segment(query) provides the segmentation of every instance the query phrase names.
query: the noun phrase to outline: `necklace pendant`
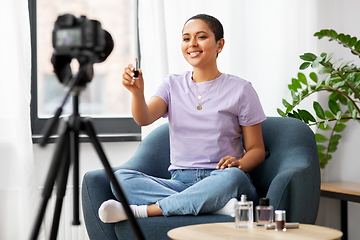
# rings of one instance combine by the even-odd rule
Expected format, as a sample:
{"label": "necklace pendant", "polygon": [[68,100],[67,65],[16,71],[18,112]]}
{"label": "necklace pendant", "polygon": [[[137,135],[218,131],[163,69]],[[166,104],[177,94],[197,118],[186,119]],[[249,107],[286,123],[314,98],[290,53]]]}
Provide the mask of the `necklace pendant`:
{"label": "necklace pendant", "polygon": [[201,100],[202,98],[201,94],[200,96],[199,94],[198,99]]}
{"label": "necklace pendant", "polygon": [[202,108],[203,107],[199,104],[197,107],[197,110],[201,110]]}

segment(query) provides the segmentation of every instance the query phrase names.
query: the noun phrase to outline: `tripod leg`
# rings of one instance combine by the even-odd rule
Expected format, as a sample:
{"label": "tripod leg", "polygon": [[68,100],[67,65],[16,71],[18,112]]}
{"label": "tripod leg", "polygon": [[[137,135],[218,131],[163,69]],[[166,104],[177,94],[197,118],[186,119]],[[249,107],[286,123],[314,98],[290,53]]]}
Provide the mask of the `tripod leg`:
{"label": "tripod leg", "polygon": [[120,199],[120,200],[123,205],[126,214],[128,218],[128,220],[133,231],[138,240],[144,240],[145,238],[130,208],[127,200],[121,188],[119,183],[116,178],[110,165],[97,137],[93,126],[90,119],[88,118],[83,118],[82,122],[84,126],[86,132],[99,156],[99,157],[103,164],[109,179],[112,183],[115,190]]}
{"label": "tripod leg", "polygon": [[60,134],[57,143],[52,162],[46,179],[44,188],[42,194],[43,199],[40,206],[35,222],[35,224],[32,230],[30,238],[32,240],[36,240],[38,236],[42,223],[45,213],[48,201],[50,199],[55,182],[61,162],[63,155],[63,150],[67,143],[68,129],[67,124],[63,124],[59,126],[62,129],[59,129]]}
{"label": "tripod leg", "polygon": [[[63,157],[59,171],[58,177],[57,180],[57,195],[55,209],[54,211],[52,227],[50,237],[51,240],[56,240],[59,227],[63,201],[66,192],[66,188],[68,176],[70,165],[70,158],[69,145],[69,141],[66,145],[65,143],[65,149],[63,149],[64,153],[63,152]],[[69,134],[66,135],[69,137]]]}
{"label": "tripod leg", "polygon": [[79,195],[80,197],[79,190],[79,136],[80,128],[81,122],[80,124],[79,105],[79,95],[74,95],[73,98],[73,114],[70,118],[70,125],[72,130],[70,133],[71,151],[70,149],[71,155],[71,161],[73,165],[73,186],[74,184],[73,193],[73,220],[72,225],[80,225],[79,214]]}

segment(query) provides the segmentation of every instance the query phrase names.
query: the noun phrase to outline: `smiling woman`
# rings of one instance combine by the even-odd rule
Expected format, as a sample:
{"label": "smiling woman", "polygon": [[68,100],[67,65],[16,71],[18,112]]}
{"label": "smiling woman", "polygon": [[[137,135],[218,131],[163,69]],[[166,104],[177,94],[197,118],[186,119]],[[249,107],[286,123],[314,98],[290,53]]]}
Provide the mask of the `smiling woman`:
{"label": "smiling woman", "polygon": [[[136,122],[142,125],[149,125],[163,116],[167,116],[169,121],[170,145],[170,154],[171,164],[168,168],[172,175],[171,180],[159,178],[135,171],[122,169],[115,172],[128,198],[135,217],[142,218],[154,216],[193,215],[213,212],[217,214],[232,215],[234,210],[234,204],[241,194],[246,194],[254,203],[258,200],[258,195],[247,173],[252,170],[264,160],[265,154],[261,128],[261,124],[266,118],[257,95],[249,82],[238,77],[220,72],[217,66],[217,55],[224,46],[223,32],[218,36],[214,29],[222,29],[221,23],[214,17],[202,14],[190,18],[183,27],[181,48],[184,57],[194,70],[178,74],[171,74],[163,82],[150,100],[146,103],[144,93],[144,75],[140,69],[138,77],[134,77],[135,68],[131,65],[124,70],[123,77],[123,86],[132,93],[132,113]],[[122,221],[127,218],[121,203],[111,199],[103,203],[99,209],[99,215],[101,220],[106,223]],[[242,143],[242,137],[246,143],[244,149]],[[209,191],[208,186],[214,187]]]}

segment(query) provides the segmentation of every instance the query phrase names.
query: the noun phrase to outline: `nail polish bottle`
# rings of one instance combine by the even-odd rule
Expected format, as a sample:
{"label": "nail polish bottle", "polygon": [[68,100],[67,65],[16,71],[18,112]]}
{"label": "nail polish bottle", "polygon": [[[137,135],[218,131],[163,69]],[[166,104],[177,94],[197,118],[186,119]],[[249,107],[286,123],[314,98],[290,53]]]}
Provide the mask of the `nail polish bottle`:
{"label": "nail polish bottle", "polygon": [[241,197],[241,201],[237,202],[235,208],[235,224],[236,228],[249,228],[253,227],[253,202],[251,201],[247,201],[247,199],[246,195],[242,195]]}
{"label": "nail polish bottle", "polygon": [[275,223],[276,221],[275,231],[286,231],[285,222],[286,224],[286,211],[284,210],[276,210],[275,213]]}
{"label": "nail polish bottle", "polygon": [[265,198],[260,198],[259,200],[259,204],[260,205],[256,206],[256,222],[259,224],[268,224],[273,222],[273,207],[269,205],[269,199]]}

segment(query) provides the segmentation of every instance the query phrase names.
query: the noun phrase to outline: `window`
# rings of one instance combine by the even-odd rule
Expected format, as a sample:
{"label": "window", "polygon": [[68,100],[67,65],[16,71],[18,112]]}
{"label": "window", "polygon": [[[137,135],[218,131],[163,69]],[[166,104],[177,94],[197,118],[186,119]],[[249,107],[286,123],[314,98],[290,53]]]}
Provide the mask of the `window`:
{"label": "window", "polygon": [[[51,118],[65,97],[65,86],[61,84],[53,73],[53,67],[50,60],[53,53],[52,40],[52,31],[58,16],[67,13],[80,17],[84,15],[89,19],[100,20],[102,28],[111,33],[114,43],[114,50],[104,62],[94,64],[94,78],[80,94],[79,109],[81,116],[91,116],[96,130],[102,141],[137,141],[141,139],[140,128],[131,117],[130,108],[131,95],[122,85],[121,80],[124,67],[133,61],[138,54],[137,21],[137,1],[129,0],[104,0],[100,1],[72,0],[59,1],[55,0],[29,0],[32,47],[32,95],[31,112],[33,140],[37,143],[46,120]],[[71,98],[63,108],[63,116],[71,115],[72,111]],[[78,70],[77,59],[72,59],[71,66],[74,75]]]}

